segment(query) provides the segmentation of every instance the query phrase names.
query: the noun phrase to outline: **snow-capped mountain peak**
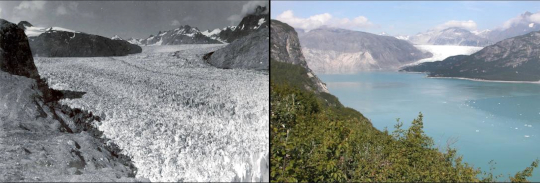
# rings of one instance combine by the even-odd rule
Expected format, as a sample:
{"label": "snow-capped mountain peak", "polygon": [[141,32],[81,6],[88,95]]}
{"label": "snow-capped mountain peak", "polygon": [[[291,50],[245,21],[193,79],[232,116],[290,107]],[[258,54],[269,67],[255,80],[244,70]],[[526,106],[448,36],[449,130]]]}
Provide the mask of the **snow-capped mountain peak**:
{"label": "snow-capped mountain peak", "polygon": [[[191,37],[192,37],[196,34],[201,32],[200,31],[198,28],[189,26],[190,25],[183,25],[178,28],[174,29],[176,35],[177,34],[182,34]],[[166,34],[168,32],[165,32],[161,34],[158,36],[162,36]]]}
{"label": "snow-capped mountain peak", "polygon": [[489,29],[484,30],[480,31],[476,30],[470,32],[476,35],[481,35],[485,34],[489,32],[491,32],[491,30]]}
{"label": "snow-capped mountain peak", "polygon": [[408,40],[414,44],[423,45],[449,45],[472,46],[485,46],[491,43],[487,39],[476,34],[468,30],[462,28],[456,27],[450,27],[445,29],[439,30],[441,29],[432,29],[427,31],[423,33],[420,33],[409,38]]}
{"label": "snow-capped mountain peak", "polygon": [[123,40],[120,36],[116,35],[115,35],[110,39],[115,40]]}
{"label": "snow-capped mountain peak", "polygon": [[201,31],[197,28],[188,25],[184,25],[172,30],[161,32],[161,31],[155,36],[152,35],[148,38],[139,40],[135,39],[131,40],[135,43],[139,43],[143,45],[158,45],[191,44],[200,44],[231,43],[235,40],[257,31],[260,29],[268,28],[269,24],[269,14],[266,7],[258,6],[253,13],[246,15],[237,26],[228,26],[220,29],[216,29]]}
{"label": "snow-capped mountain peak", "polygon": [[[215,39],[210,38],[209,36],[204,34],[210,34],[210,31],[201,32],[198,28],[187,25],[183,25],[171,30],[165,31],[159,31],[157,35],[151,35],[145,39],[131,39],[127,41],[134,44],[145,45],[166,45],[187,44],[210,44],[223,43]],[[212,32],[217,31],[213,30]]]}
{"label": "snow-capped mountain peak", "polygon": [[211,31],[210,30],[206,30],[202,32],[201,33],[206,36],[211,37],[215,35],[217,35],[223,30],[219,29],[215,29]]}

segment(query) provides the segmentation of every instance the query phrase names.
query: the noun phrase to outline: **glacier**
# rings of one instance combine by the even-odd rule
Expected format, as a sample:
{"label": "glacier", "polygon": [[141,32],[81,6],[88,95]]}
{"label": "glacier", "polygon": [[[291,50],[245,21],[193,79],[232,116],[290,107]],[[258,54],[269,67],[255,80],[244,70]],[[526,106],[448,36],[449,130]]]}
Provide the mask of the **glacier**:
{"label": "glacier", "polygon": [[484,48],[483,47],[467,46],[445,45],[412,45],[419,49],[423,51],[430,52],[433,54],[433,57],[427,58],[422,59],[412,63],[406,65],[416,65],[421,63],[428,62],[441,61],[451,56],[460,55],[470,55]]}
{"label": "glacier", "polygon": [[143,177],[155,181],[258,181],[269,182],[269,85],[268,72],[236,69],[220,69],[210,66],[201,59],[203,55],[221,48],[224,44],[144,46],[142,53],[119,57],[52,58],[34,57],[41,76],[47,79],[53,89],[87,92],[82,98],[72,99],[62,99],[60,103],[90,111],[104,119],[94,125],[122,149],[124,154],[130,156],[138,170],[136,177]]}

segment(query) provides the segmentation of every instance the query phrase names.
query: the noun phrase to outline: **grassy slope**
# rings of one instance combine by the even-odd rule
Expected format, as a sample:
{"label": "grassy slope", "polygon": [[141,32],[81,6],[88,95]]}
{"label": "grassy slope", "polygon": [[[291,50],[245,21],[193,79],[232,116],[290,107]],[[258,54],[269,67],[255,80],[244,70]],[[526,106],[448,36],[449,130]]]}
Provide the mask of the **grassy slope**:
{"label": "grassy slope", "polygon": [[[495,177],[490,173],[482,172],[462,162],[462,158],[456,155],[456,150],[447,147],[444,153],[433,147],[433,140],[424,134],[421,113],[409,129],[401,129],[401,122],[396,123],[396,130],[391,133],[387,131],[382,132],[374,128],[369,120],[359,112],[342,106],[334,95],[323,93],[315,93],[306,89],[305,85],[312,85],[303,67],[286,63],[271,61],[271,181],[280,181],[387,181],[493,181]],[[537,164],[532,166],[510,178],[513,181],[523,181],[531,174],[532,170]],[[483,174],[483,178],[477,178]]]}

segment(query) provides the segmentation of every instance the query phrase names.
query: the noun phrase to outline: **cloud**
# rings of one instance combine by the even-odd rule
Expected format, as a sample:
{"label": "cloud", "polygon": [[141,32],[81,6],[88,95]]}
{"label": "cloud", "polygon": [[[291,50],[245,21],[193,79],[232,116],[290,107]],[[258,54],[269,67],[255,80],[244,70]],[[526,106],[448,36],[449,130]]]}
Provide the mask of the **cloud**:
{"label": "cloud", "polygon": [[174,20],[171,22],[171,26],[180,26],[181,25],[179,21],[178,20]]}
{"label": "cloud", "polygon": [[232,15],[226,19],[229,20],[231,23],[231,25],[238,24],[236,23],[240,22],[243,17],[242,17],[239,15]]}
{"label": "cloud", "polygon": [[529,21],[536,23],[540,23],[540,12],[533,14],[529,17]]}
{"label": "cloud", "polygon": [[463,21],[453,20],[449,20],[451,21],[446,22],[443,24],[436,26],[435,29],[440,30],[452,27],[462,28],[470,31],[478,29],[477,28],[477,24],[473,20]]}
{"label": "cloud", "polygon": [[253,14],[258,6],[266,7],[266,10],[262,13],[268,13],[269,1],[248,1],[247,3],[242,6],[242,10],[240,14],[236,14],[232,15],[227,18],[231,23],[231,25],[237,24],[237,23],[241,21],[242,18],[249,14]]}
{"label": "cloud", "polygon": [[268,11],[268,1],[250,1],[243,5],[241,14],[239,15],[243,17],[245,16],[245,15],[254,13],[257,7],[259,6],[266,7],[266,11],[262,13],[267,13]]}
{"label": "cloud", "polygon": [[41,10],[43,9],[46,2],[47,1],[24,1],[19,4],[19,5],[15,7],[15,9],[20,10],[28,9],[31,10]]}
{"label": "cloud", "polygon": [[16,22],[23,20],[33,22],[36,18],[41,17],[44,12],[47,13],[47,12],[43,10],[45,9],[45,5],[48,4],[47,1],[23,1],[17,4],[13,7],[11,15],[11,21]]}
{"label": "cloud", "polygon": [[332,14],[326,13],[311,16],[307,18],[296,17],[291,10],[287,10],[281,14],[276,17],[276,19],[286,23],[296,28],[304,29],[308,31],[324,26],[348,29],[354,29],[369,28],[374,27],[374,24],[367,19],[367,18],[363,16],[359,16],[355,18],[351,19],[347,18],[336,18],[331,15]]}
{"label": "cloud", "polygon": [[95,16],[93,12],[85,12],[81,11],[78,9],[79,3],[77,2],[70,2],[68,3],[60,2],[58,8],[57,6],[55,14],[59,16],[68,15],[80,15],[83,17],[90,18],[94,18]]}
{"label": "cloud", "polygon": [[186,22],[192,20],[193,20],[195,19],[191,16],[187,16],[183,18],[182,21]]}
{"label": "cloud", "polygon": [[527,24],[531,22],[534,23],[540,23],[540,12],[534,13],[525,12],[525,13],[506,21],[503,24],[503,28],[505,29],[509,28],[514,25],[522,23],[527,23]]}
{"label": "cloud", "polygon": [[56,14],[59,15],[66,15],[67,13],[67,11],[63,3],[56,9]]}

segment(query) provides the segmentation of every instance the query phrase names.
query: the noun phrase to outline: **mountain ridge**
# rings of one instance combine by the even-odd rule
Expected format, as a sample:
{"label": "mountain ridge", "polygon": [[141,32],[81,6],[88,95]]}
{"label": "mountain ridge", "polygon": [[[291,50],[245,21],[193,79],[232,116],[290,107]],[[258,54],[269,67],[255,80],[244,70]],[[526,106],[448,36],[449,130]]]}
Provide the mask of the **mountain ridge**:
{"label": "mountain ridge", "polygon": [[418,49],[406,41],[389,36],[383,36],[365,32],[348,30],[344,29],[327,27],[320,28],[298,34],[302,46],[302,50],[309,66],[316,73],[324,73],[328,74],[341,73],[353,73],[372,70],[397,70],[400,66],[414,62],[424,58],[428,58],[434,55]]}
{"label": "mountain ridge", "polygon": [[401,69],[405,71],[415,71],[427,72],[429,77],[458,77],[474,79],[487,80],[516,81],[540,81],[540,47],[540,30],[523,35],[510,38],[500,41],[493,45],[488,46],[477,52],[469,56],[458,56],[450,57],[440,62],[434,63],[426,63]]}

